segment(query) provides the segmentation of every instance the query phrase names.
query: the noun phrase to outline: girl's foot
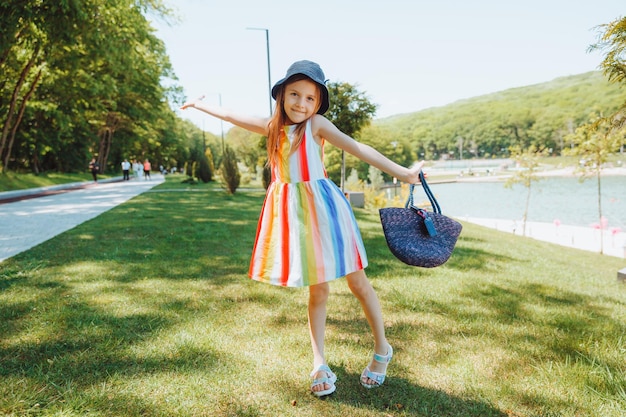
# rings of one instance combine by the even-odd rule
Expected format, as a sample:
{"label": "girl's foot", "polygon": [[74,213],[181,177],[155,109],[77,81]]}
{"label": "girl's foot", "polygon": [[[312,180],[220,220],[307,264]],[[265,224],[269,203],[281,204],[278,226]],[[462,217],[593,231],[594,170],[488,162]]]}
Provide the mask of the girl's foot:
{"label": "girl's foot", "polygon": [[317,367],[312,371],[310,375],[313,380],[311,386],[311,391],[315,396],[320,397],[328,395],[333,393],[336,389],[335,383],[337,379],[337,377],[326,364],[324,364]]}
{"label": "girl's foot", "polygon": [[363,386],[368,389],[379,387],[384,383],[388,364],[391,360],[393,355],[393,348],[388,344],[388,350],[386,355],[374,354],[373,359],[368,366],[364,370],[361,376],[361,380],[360,381]]}

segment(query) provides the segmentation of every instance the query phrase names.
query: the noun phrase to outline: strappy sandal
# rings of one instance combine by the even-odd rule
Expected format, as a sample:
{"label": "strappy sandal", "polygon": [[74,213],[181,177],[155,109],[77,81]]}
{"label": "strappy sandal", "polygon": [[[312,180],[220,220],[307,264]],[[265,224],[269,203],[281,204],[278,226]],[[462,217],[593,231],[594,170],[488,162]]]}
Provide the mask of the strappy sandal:
{"label": "strappy sandal", "polygon": [[[313,379],[311,386],[311,390],[312,394],[318,397],[322,397],[333,393],[336,389],[335,383],[337,379],[337,377],[326,364],[322,364],[313,370],[310,375],[312,379],[318,372],[322,371],[327,375],[321,378]],[[328,384],[329,388],[325,390],[319,391],[313,391],[313,387],[322,384]]]}
{"label": "strappy sandal", "polygon": [[[368,389],[380,387],[384,382],[386,375],[386,368],[384,373],[372,372],[369,368],[369,364],[364,370],[361,375],[361,379],[360,381],[362,386]],[[388,345],[387,355],[380,355],[376,353],[372,356],[374,361],[388,365],[391,360],[393,355],[393,351],[392,346]],[[364,383],[369,379],[375,381],[375,384],[368,384]]]}

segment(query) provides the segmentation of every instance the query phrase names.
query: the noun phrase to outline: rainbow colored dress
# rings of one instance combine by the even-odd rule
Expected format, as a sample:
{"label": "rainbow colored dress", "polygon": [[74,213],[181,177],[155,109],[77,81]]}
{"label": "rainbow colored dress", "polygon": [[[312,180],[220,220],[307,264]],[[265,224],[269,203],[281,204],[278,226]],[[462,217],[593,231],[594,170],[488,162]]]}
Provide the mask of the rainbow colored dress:
{"label": "rainbow colored dress", "polygon": [[268,188],[258,223],[256,238],[249,270],[249,278],[279,286],[302,287],[331,281],[367,267],[367,257],[360,232],[350,204],[339,188],[328,177],[323,164],[323,147],[314,140],[309,119],[306,126],[304,138],[296,151],[289,155],[295,126],[286,126],[280,143],[278,162],[271,167],[272,181]]}

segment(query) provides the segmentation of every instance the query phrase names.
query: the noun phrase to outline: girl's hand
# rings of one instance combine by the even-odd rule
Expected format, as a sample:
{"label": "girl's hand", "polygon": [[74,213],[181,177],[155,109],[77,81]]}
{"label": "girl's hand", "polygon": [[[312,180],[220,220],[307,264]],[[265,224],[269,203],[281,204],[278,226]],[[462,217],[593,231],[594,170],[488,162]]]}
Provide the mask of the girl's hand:
{"label": "girl's hand", "polygon": [[190,107],[196,107],[197,104],[202,101],[205,96],[204,95],[194,100],[190,100],[184,103],[180,108],[182,110],[184,110]]}
{"label": "girl's hand", "polygon": [[424,161],[422,161],[416,164],[415,164],[409,168],[408,167],[408,172],[404,181],[410,184],[416,184],[420,182],[419,178],[419,174],[422,170],[424,163]]}

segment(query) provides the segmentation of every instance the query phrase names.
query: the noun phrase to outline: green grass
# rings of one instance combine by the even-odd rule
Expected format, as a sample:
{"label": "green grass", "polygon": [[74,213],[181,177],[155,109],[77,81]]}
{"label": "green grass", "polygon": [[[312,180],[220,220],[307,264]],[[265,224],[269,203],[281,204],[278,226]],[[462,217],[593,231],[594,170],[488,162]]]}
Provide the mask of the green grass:
{"label": "green grass", "polygon": [[405,266],[388,253],[376,212],[356,210],[370,260],[367,271],[381,299],[389,338],[395,353],[384,388],[367,392],[357,381],[372,352],[372,340],[359,306],[342,279],[332,284],[327,331],[327,358],[339,378],[337,393],[322,401],[308,393],[311,356],[306,320],[307,290],[278,288],[248,280],[246,274],[263,193],[241,192],[229,197],[215,185],[186,187],[170,179],[163,185],[22,254],[0,263],[0,416],[534,416],[623,416],[626,412],[626,289],[615,277],[624,260],[561,247],[466,224],[452,259],[441,268],[421,269]]}
{"label": "green grass", "polygon": [[[9,172],[7,173],[0,174],[0,192],[42,187],[74,182],[92,181],[92,177],[90,173],[71,174],[63,173],[43,173],[38,175],[32,174],[17,174]],[[98,178],[107,178],[107,175],[99,175]]]}

